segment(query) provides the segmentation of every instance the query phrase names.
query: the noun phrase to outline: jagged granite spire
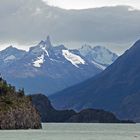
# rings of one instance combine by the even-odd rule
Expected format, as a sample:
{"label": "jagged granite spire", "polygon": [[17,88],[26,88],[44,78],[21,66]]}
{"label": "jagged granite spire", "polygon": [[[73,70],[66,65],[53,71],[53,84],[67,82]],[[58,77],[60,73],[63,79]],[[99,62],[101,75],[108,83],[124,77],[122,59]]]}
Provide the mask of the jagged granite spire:
{"label": "jagged granite spire", "polygon": [[48,47],[52,47],[52,42],[51,44],[50,36],[48,35],[45,41],[45,42]]}

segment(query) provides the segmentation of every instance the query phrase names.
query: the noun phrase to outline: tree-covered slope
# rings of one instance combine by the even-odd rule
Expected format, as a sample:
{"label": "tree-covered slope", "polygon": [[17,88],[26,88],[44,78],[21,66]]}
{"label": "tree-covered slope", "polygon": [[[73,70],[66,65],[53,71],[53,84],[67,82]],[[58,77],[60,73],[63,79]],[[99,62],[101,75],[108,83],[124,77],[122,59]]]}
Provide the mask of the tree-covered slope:
{"label": "tree-covered slope", "polygon": [[41,128],[41,125],[40,116],[38,112],[32,104],[31,101],[30,97],[25,96],[24,94],[24,90],[22,90],[16,91],[15,87],[14,87],[9,84],[7,84],[7,82],[1,78],[0,79],[0,129],[37,129]]}

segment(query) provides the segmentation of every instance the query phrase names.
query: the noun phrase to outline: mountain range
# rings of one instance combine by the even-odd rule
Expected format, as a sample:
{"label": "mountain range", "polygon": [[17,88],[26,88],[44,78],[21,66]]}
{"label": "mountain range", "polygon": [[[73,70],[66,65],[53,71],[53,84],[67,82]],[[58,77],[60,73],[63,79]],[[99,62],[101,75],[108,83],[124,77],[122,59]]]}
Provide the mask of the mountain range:
{"label": "mountain range", "polygon": [[99,66],[103,68],[104,69],[113,63],[118,57],[115,53],[114,53],[102,46],[97,46],[93,47],[90,45],[85,44],[85,45],[82,46],[79,50],[81,55],[83,56],[91,62],[94,63],[94,64]]}
{"label": "mountain range", "polygon": [[116,60],[118,56],[107,49],[98,45],[94,48],[88,45],[88,47],[84,46],[82,48],[70,50],[63,45],[53,46],[48,35],[45,41],[40,41],[37,45],[30,48],[29,51],[20,50],[11,46],[4,50],[0,51],[0,70],[3,77],[9,82],[19,88],[25,88],[26,93],[43,93],[47,95],[54,93],[79,83],[92,77],[104,70],[105,68]]}
{"label": "mountain range", "polygon": [[98,75],[82,83],[75,86],[69,88],[51,96],[50,97],[51,100],[54,106],[60,109],[65,108],[70,109],[81,110],[85,108],[98,108],[103,109],[114,112],[119,118],[124,119],[131,119],[135,121],[140,122],[140,104],[139,100],[140,94],[140,62],[139,64],[140,56],[140,40],[138,40],[134,45],[121,56],[111,65],[108,68]]}

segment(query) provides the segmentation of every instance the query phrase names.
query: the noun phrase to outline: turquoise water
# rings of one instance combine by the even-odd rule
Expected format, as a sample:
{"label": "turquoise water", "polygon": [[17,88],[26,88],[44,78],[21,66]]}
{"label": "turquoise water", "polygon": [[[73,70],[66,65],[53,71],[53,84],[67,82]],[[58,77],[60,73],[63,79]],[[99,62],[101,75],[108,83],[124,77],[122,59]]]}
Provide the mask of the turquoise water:
{"label": "turquoise water", "polygon": [[43,124],[43,129],[41,130],[6,130],[0,131],[0,140],[140,140],[140,124]]}

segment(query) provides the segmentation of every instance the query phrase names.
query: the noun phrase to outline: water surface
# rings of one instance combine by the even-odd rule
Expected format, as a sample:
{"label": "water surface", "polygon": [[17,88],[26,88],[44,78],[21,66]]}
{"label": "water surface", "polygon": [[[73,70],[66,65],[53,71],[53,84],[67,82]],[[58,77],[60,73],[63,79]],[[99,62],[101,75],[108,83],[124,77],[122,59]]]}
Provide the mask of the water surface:
{"label": "water surface", "polygon": [[43,129],[41,130],[1,130],[0,133],[0,140],[140,140],[140,124],[43,124]]}

